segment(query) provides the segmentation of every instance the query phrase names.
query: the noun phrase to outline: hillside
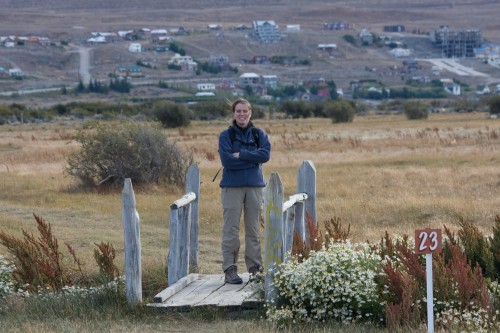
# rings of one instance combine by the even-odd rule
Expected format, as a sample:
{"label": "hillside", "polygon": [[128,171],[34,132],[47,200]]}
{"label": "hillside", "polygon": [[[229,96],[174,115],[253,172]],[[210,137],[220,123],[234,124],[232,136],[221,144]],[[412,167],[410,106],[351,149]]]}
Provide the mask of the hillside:
{"label": "hillside", "polygon": [[[190,31],[189,35],[173,36],[196,61],[204,61],[214,54],[224,54],[242,72],[255,72],[259,74],[277,74],[283,83],[295,83],[317,77],[335,81],[340,88],[347,89],[350,81],[357,79],[377,79],[389,86],[400,85],[405,78],[400,76],[401,60],[390,56],[388,48],[352,46],[344,41],[343,36],[347,34],[356,35],[363,27],[378,35],[383,35],[383,25],[403,24],[406,28],[406,34],[392,34],[393,38],[408,45],[414,58],[439,58],[441,52],[433,48],[426,34],[431,29],[446,25],[455,30],[479,28],[488,41],[500,43],[500,26],[495,13],[500,12],[500,1],[454,0],[440,2],[421,0],[404,2],[393,0],[352,1],[302,0],[245,1],[215,0],[200,2],[195,0],[177,1],[143,0],[75,1],[0,0],[0,36],[13,35],[46,35],[56,44],[63,40],[78,46],[95,31],[112,31],[147,28],[172,29],[182,27]],[[45,47],[25,46],[10,49],[0,48],[0,66],[22,68],[30,80],[0,82],[0,92],[75,84],[78,80],[79,55],[74,47]],[[172,53],[145,52],[132,55],[127,49],[129,42],[118,41],[112,44],[92,46],[90,72],[94,79],[105,80],[117,65],[131,65],[141,60],[153,63],[159,68],[165,68]],[[248,37],[248,32],[234,30],[240,23],[250,27],[253,20],[275,20],[285,37],[280,43],[262,44]],[[443,75],[471,84],[500,82],[500,70],[473,60],[461,60],[464,64],[489,75],[489,77],[460,76],[445,71]],[[206,74],[195,76],[191,73],[159,70],[155,71],[145,70],[144,80],[221,80],[230,74],[214,76]],[[292,55],[311,62],[311,66],[248,65],[246,61],[261,55]],[[349,31],[323,31],[323,23],[345,20],[351,26]],[[334,53],[318,50],[317,46],[322,43],[335,44],[339,47]],[[431,63],[422,62],[422,70],[415,75],[431,75]],[[288,24],[300,24],[300,31],[296,33],[285,32]],[[207,24],[218,23],[223,27],[220,32],[208,31]],[[150,94],[145,89],[139,94]]]}

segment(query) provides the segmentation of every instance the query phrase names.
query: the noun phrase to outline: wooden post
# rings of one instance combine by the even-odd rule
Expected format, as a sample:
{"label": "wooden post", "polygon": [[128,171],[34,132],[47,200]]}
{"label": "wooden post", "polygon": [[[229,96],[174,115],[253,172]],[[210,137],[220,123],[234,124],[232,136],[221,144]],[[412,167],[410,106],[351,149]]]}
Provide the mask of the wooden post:
{"label": "wooden post", "polygon": [[295,205],[295,221],[294,228],[303,241],[307,240],[306,239],[306,235],[305,216],[305,202],[297,202]]}
{"label": "wooden post", "polygon": [[265,299],[271,301],[277,297],[277,290],[272,284],[274,273],[276,266],[283,262],[284,256],[283,221],[283,202],[284,190],[280,179],[278,173],[272,173],[266,189],[264,201],[264,222],[265,226],[264,239],[265,254],[264,255],[264,266],[266,271],[265,284]]}
{"label": "wooden post", "polygon": [[[191,208],[190,201],[185,200],[194,200],[194,193],[189,193],[175,203],[171,205],[170,216],[170,249],[168,257],[168,282],[169,286],[173,285],[177,281],[187,275],[189,271],[190,249],[191,217]],[[179,201],[181,204],[186,201],[185,205],[178,206]]]}
{"label": "wooden post", "polygon": [[190,231],[190,246],[189,253],[190,257],[189,261],[189,265],[192,272],[198,273],[198,257],[199,251],[198,244],[199,222],[199,206],[200,184],[200,172],[197,164],[192,164],[188,169],[186,180],[186,193],[192,192],[196,195],[196,199],[191,203],[190,208],[191,212],[190,213],[191,226]]}
{"label": "wooden post", "polygon": [[293,239],[295,220],[295,204],[289,208],[285,211],[283,213],[283,225],[284,231],[283,229],[284,239],[284,253],[286,254],[287,252],[292,250],[293,243]]}
{"label": "wooden post", "polygon": [[198,270],[198,239],[199,211],[198,207],[200,188],[200,173],[197,165],[193,164],[188,169],[186,177],[186,189],[187,193],[181,198],[175,201],[170,207],[170,240],[168,260],[168,283],[170,287],[180,279],[188,275],[190,269],[196,273]]}
{"label": "wooden post", "polygon": [[140,229],[140,219],[136,207],[136,202],[131,180],[129,177],[124,182],[124,187],[122,193],[122,221],[124,229],[125,268],[125,280],[127,301],[129,305],[136,305],[142,303],[142,283],[141,252]]}
{"label": "wooden post", "polygon": [[311,217],[314,222],[315,226],[317,225],[316,212],[316,170],[314,165],[312,161],[308,160],[303,161],[298,171],[297,178],[297,193],[306,193],[308,197],[307,201],[305,203],[305,213],[311,216]]}

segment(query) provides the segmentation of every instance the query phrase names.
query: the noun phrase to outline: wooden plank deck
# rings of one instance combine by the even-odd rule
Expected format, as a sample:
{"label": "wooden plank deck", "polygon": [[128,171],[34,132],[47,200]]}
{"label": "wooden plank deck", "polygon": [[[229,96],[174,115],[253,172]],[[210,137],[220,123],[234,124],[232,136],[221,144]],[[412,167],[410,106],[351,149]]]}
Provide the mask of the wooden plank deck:
{"label": "wooden plank deck", "polygon": [[224,275],[212,275],[190,274],[156,295],[153,303],[147,305],[154,307],[173,309],[185,311],[198,307],[214,307],[226,309],[255,309],[264,304],[263,291],[263,284],[256,282],[250,282],[248,273],[239,274],[243,280],[243,284],[226,284],[224,281]]}

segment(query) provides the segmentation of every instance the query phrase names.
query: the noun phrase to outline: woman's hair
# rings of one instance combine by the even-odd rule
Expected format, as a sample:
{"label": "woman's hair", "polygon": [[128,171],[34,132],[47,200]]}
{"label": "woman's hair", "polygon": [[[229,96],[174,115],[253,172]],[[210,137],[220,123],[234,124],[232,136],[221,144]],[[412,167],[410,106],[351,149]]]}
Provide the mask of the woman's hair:
{"label": "woman's hair", "polygon": [[249,101],[245,99],[241,98],[237,98],[231,105],[231,109],[234,114],[235,110],[235,109],[238,104],[245,104],[247,105],[249,110],[251,111],[252,109],[252,107]]}

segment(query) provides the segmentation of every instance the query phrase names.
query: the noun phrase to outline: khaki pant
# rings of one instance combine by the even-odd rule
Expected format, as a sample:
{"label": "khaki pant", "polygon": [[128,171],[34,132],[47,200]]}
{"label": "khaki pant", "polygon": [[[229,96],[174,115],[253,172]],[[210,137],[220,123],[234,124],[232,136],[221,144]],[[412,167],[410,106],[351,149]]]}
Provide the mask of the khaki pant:
{"label": "khaki pant", "polygon": [[224,223],[222,237],[222,250],[223,262],[222,267],[224,271],[232,265],[237,265],[240,242],[239,236],[240,228],[240,220],[243,209],[244,211],[245,241],[245,261],[247,269],[253,266],[262,266],[262,257],[261,252],[259,227],[260,223],[260,216],[262,211],[264,187],[227,187],[222,189],[221,202],[222,202]]}

